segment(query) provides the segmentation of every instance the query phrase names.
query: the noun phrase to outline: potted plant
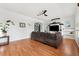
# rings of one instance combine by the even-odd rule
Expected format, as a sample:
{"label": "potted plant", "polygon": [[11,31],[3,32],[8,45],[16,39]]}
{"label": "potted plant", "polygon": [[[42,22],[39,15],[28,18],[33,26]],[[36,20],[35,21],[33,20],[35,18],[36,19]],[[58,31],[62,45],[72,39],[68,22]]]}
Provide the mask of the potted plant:
{"label": "potted plant", "polygon": [[2,35],[6,35],[7,32],[10,25],[10,24],[14,25],[14,23],[10,20],[8,20],[4,23],[0,23],[0,29],[2,33]]}

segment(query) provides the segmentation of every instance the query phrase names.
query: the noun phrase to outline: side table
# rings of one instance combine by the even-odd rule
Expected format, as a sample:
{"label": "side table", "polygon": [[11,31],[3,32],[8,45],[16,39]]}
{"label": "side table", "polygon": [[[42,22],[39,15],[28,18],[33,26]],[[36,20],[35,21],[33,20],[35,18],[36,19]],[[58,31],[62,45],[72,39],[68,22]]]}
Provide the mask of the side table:
{"label": "side table", "polygon": [[0,46],[7,45],[9,44],[9,36],[4,36],[0,37]]}

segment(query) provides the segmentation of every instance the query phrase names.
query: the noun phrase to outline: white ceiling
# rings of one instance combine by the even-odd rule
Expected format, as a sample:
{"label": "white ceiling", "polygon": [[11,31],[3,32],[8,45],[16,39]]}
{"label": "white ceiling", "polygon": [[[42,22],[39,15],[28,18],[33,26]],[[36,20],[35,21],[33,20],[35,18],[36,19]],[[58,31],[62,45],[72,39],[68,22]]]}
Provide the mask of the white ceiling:
{"label": "white ceiling", "polygon": [[[63,18],[61,17],[66,17],[71,16],[75,14],[76,6],[76,4],[74,3],[3,3],[1,4],[0,2],[0,8],[1,8],[14,12],[28,16],[33,17],[35,17],[39,19],[43,19],[47,20],[58,17]],[[42,11],[40,10],[47,10],[47,13],[45,14],[49,15],[47,17],[42,15],[41,16],[37,16],[38,13]]]}

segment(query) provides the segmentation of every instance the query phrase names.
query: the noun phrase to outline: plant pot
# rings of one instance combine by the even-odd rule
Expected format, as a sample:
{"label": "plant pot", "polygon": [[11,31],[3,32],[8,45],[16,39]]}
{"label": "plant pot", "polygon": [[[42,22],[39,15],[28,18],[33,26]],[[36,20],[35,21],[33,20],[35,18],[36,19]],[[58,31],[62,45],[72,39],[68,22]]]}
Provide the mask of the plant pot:
{"label": "plant pot", "polygon": [[7,34],[7,32],[0,31],[0,37],[8,35]]}
{"label": "plant pot", "polygon": [[4,37],[5,36],[8,34],[4,32],[2,33]]}

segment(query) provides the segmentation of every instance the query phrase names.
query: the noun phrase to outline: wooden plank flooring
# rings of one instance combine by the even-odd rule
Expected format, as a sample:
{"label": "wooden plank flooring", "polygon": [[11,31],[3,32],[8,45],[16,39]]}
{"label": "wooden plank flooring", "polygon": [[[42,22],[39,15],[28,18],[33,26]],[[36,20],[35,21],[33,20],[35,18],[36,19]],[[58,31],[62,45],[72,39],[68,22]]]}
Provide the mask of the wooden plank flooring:
{"label": "wooden plank flooring", "polygon": [[63,55],[68,56],[78,56],[79,54],[79,50],[75,41],[76,40],[68,39],[63,39],[63,43],[60,45],[58,49],[55,48],[41,43],[33,40],[27,39],[23,39],[25,40],[21,40],[13,42],[12,42],[8,45],[4,46],[0,46],[0,55],[3,56],[65,56]]}

